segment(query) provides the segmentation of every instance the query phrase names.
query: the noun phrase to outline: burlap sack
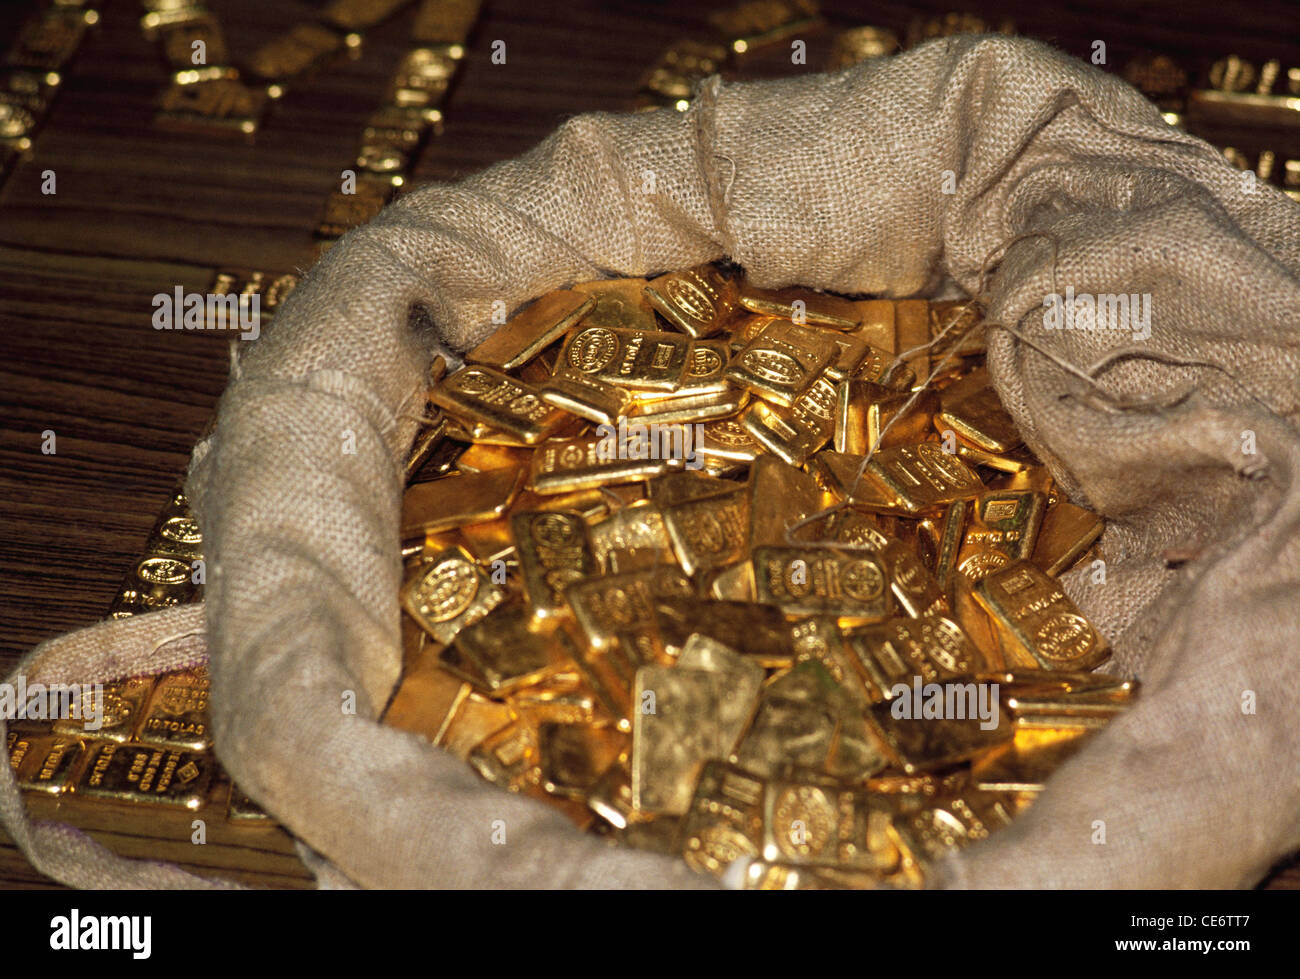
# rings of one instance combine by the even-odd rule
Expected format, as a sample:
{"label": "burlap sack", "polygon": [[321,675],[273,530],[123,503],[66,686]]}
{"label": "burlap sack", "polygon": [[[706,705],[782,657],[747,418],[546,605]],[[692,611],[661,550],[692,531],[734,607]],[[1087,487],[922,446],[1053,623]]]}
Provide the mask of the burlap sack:
{"label": "burlap sack", "polygon": [[[607,274],[641,276],[729,255],[761,286],[803,284],[850,294],[911,295],[954,282],[987,300],[992,377],[1028,441],[1072,497],[1107,516],[1105,584],[1075,574],[1066,585],[1116,647],[1111,670],[1143,679],[1142,701],[1058,772],[1041,798],[1012,828],[947,860],[937,878],[950,886],[1248,886],[1300,842],[1300,755],[1293,732],[1299,691],[1300,443],[1295,436],[1300,298],[1300,208],[1272,189],[1243,180],[1209,145],[1165,126],[1157,111],[1118,79],[1028,40],[956,37],[839,73],[756,84],[706,83],[689,111],[575,117],[529,154],[459,183],[418,189],[342,240],[298,287],[264,337],[236,364],[214,435],[196,448],[188,485],[209,557],[205,623],[213,676],[212,717],[219,757],[244,788],[352,881],[367,886],[709,886],[671,859],[612,848],[577,833],[556,813],[482,783],[461,762],[374,720],[399,678],[399,464],[413,439],[431,354],[464,350],[487,334],[494,301],[513,307],[549,289]],[[38,649],[20,670],[83,680],[169,666],[158,640],[195,626],[194,612],[182,609],[115,624]],[[10,777],[0,783],[0,816],[41,869],[74,883],[190,883],[178,875],[117,860],[22,826]],[[1044,297],[1070,286],[1079,294],[1150,294],[1150,338],[1109,330],[1045,330]],[[341,713],[344,691],[356,692],[358,715]],[[506,820],[507,844],[490,841],[496,819]]]}

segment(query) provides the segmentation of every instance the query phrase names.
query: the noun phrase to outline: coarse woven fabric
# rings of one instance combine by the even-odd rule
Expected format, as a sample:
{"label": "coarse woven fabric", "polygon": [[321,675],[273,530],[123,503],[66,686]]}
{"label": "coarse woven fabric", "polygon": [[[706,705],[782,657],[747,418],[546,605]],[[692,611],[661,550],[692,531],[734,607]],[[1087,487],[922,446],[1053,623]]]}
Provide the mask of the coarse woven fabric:
{"label": "coarse woven fabric", "polygon": [[[1300,755],[1291,725],[1299,707],[1300,441],[1296,437],[1300,252],[1300,206],[1229,167],[1210,145],[1167,126],[1156,109],[1120,80],[1031,40],[958,36],[833,74],[740,85],[707,80],[687,112],[577,116],[530,153],[458,183],[417,189],[342,239],[293,292],[270,329],[237,363],[212,436],[196,449],[187,486],[205,537],[213,728],[219,757],[239,783],[349,880],[364,886],[713,886],[667,858],[605,847],[537,804],[482,784],[461,762],[375,720],[399,677],[399,464],[413,440],[430,356],[463,351],[489,333],[493,302],[512,308],[552,288],[605,275],[641,276],[728,256],[760,286],[801,284],[849,294],[914,295],[957,284],[987,304],[990,372],[1007,408],[1071,498],[1106,515],[1104,584],[1092,568],[1067,576],[1067,587],[1115,646],[1111,670],[1143,680],[1142,700],[1058,771],[1037,803],[1008,829],[940,863],[938,886],[1241,887],[1300,845]],[[1150,332],[1045,329],[1045,296],[1073,292],[1150,296]],[[505,819],[507,845],[491,845],[491,826]],[[356,694],[356,717],[339,710],[346,692]]]}

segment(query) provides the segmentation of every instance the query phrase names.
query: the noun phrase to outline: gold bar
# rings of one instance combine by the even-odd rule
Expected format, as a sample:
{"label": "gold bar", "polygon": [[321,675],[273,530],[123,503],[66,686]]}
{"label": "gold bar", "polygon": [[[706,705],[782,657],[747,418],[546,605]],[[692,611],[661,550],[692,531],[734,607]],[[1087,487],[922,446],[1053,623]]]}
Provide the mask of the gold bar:
{"label": "gold bar", "polygon": [[659,329],[653,310],[645,300],[644,290],[647,282],[644,278],[598,280],[572,285],[571,290],[592,297],[594,306],[584,319],[585,325],[622,330],[655,331]]}
{"label": "gold bar", "polygon": [[923,863],[940,859],[949,851],[985,839],[993,832],[1009,824],[1016,810],[1014,803],[1009,795],[982,792],[976,789],[968,789],[958,796],[936,800],[920,812],[901,821],[899,836],[914,858]]}
{"label": "gold bar", "polygon": [[[102,686],[103,704],[95,704],[96,694],[92,691],[82,704],[82,719],[67,718],[56,720],[53,726],[53,734],[74,737],[87,737],[116,742],[125,742],[133,739],[144,714],[144,710],[155,685],[154,677],[140,676],[107,683]],[[102,710],[102,726],[93,731],[86,728],[85,718],[94,718]]]}
{"label": "gold bar", "polygon": [[1018,561],[983,578],[974,584],[974,597],[990,616],[999,631],[1004,656],[1009,664],[1048,670],[1091,670],[1103,662],[1111,655],[1107,642],[1081,614],[1056,581],[1027,561]]}
{"label": "gold bar", "polygon": [[[1013,738],[1013,726],[999,710],[995,726],[984,728],[985,721],[972,713],[979,689],[973,680],[965,684],[948,683],[933,689],[945,712],[943,718],[911,717],[913,711],[923,711],[931,695],[922,693],[920,697],[910,690],[908,695],[873,705],[868,714],[869,726],[884,746],[892,766],[908,774],[947,767],[969,759]],[[964,696],[966,701],[956,700],[957,710],[947,713],[945,699]],[[900,703],[911,708],[900,716],[896,711]],[[922,689],[919,677],[912,677],[915,689]],[[957,717],[952,714],[963,712],[969,716]]]}
{"label": "gold bar", "polygon": [[768,861],[780,861],[796,866],[823,866],[842,871],[854,870],[882,873],[896,869],[900,855],[885,831],[891,814],[866,792],[805,781],[774,780],[765,792],[763,858]]}
{"label": "gold bar", "polygon": [[150,702],[137,736],[138,742],[151,747],[200,751],[210,748],[212,743],[210,727],[207,715],[210,686],[210,677],[206,665],[187,670],[165,674],[157,678]]}
{"label": "gold bar", "polygon": [[521,447],[482,443],[475,443],[466,447],[455,459],[455,468],[463,473],[476,474],[497,470],[526,467],[530,463],[533,450]]}
{"label": "gold bar", "polygon": [[860,325],[848,334],[863,340],[872,346],[892,355],[898,353],[895,304],[893,300],[878,299],[857,301],[853,303]]}
{"label": "gold bar", "polygon": [[751,463],[765,450],[744,425],[736,419],[727,418],[704,422],[702,437],[698,440],[696,448],[698,455],[709,461]]}
{"label": "gold bar", "polygon": [[440,643],[449,644],[460,630],[484,617],[503,600],[504,594],[463,548],[455,547],[441,552],[420,568],[419,574],[404,590],[402,603],[407,612]]}
{"label": "gold bar", "polygon": [[940,616],[928,616],[924,618],[893,618],[879,625],[855,629],[845,634],[845,642],[865,678],[868,697],[874,702],[894,699],[896,685],[903,684],[911,695],[910,680],[918,676],[923,683],[940,683],[987,668],[984,658],[954,621]]}
{"label": "gold bar", "polygon": [[736,859],[758,857],[761,845],[765,780],[737,766],[710,759],[703,767],[682,829],[683,857],[692,869],[722,877]]}
{"label": "gold bar", "polygon": [[[786,534],[793,525],[830,506],[832,502],[810,475],[777,457],[765,455],[758,457],[750,468],[747,491],[749,500],[749,523],[745,546],[749,549],[761,546],[791,546]],[[773,505],[773,501],[781,501],[779,506]]]}
{"label": "gold bar", "polygon": [[91,745],[88,760],[75,790],[78,795],[126,803],[151,803],[197,810],[206,800],[207,789],[214,764],[209,754],[106,742]]}
{"label": "gold bar", "polygon": [[[598,564],[611,574],[641,569],[624,565],[640,563],[657,564],[673,561],[673,551],[660,508],[651,502],[629,506],[592,525],[590,531],[592,550]],[[684,476],[693,474],[682,473],[659,477],[660,480],[676,475]]]}
{"label": "gold bar", "polygon": [[570,492],[613,484],[639,481],[667,472],[668,460],[654,456],[644,425],[630,423],[616,431],[610,427],[605,433],[568,439],[552,439],[544,443],[534,452],[528,486],[535,493],[545,495]]}
{"label": "gold bar", "polygon": [[779,606],[787,613],[828,614],[851,616],[862,619],[883,619],[891,613],[892,603],[884,565],[876,555],[863,552],[840,552],[824,547],[801,548],[764,546],[755,549],[753,560],[758,601]]}
{"label": "gold bar", "polygon": [[500,370],[514,370],[530,360],[552,343],[558,340],[596,306],[594,298],[572,290],[559,290],[544,295],[509,319],[505,324],[466,355],[467,363],[486,365]]}
{"label": "gold bar", "polygon": [[571,798],[585,799],[627,747],[627,736],[611,728],[572,724],[546,723],[538,727],[538,739],[542,785],[547,792]]}
{"label": "gold bar", "polygon": [[1017,490],[985,493],[976,498],[957,558],[957,572],[973,582],[994,571],[1005,567],[1013,561],[1027,559],[1033,550],[1046,507],[1046,495],[1036,491]]}
{"label": "gold bar", "polygon": [[82,742],[76,738],[63,736],[40,736],[10,731],[8,760],[20,789],[50,795],[60,795],[70,790],[76,780],[84,754]]}
{"label": "gold bar", "polygon": [[656,598],[693,597],[694,589],[689,580],[679,569],[668,565],[649,570],[599,577],[571,585],[565,592],[577,622],[589,645],[598,651],[616,643],[619,634],[650,626],[654,623]]}
{"label": "gold bar", "polygon": [[449,476],[407,487],[402,503],[401,533],[403,539],[422,534],[443,532],[467,524],[479,524],[500,518],[518,494],[525,480],[525,469],[516,467],[493,469],[483,472]]}
{"label": "gold bar", "polygon": [[879,450],[868,460],[865,476],[881,490],[893,498],[893,505],[886,509],[898,509],[908,514],[920,514],[937,509],[957,499],[973,497],[983,489],[980,478],[959,459],[945,452],[938,444],[928,442]]}
{"label": "gold bar", "polygon": [[509,791],[518,792],[540,783],[539,750],[536,731],[528,724],[518,721],[513,721],[487,737],[469,753],[467,761],[484,779]]}
{"label": "gold bar", "polygon": [[1047,508],[1030,559],[1049,575],[1056,576],[1073,566],[1100,537],[1104,528],[1104,521],[1097,514],[1064,501],[1060,501]]}
{"label": "gold bar", "polygon": [[693,338],[705,338],[721,331],[735,314],[738,290],[736,283],[710,265],[703,265],[680,272],[673,272],[655,279],[645,286],[645,296],[651,306],[673,325]]}
{"label": "gold bar", "polygon": [[473,433],[476,441],[498,442],[503,440],[510,444],[535,445],[555,433],[570,420],[572,416],[544,402],[538,390],[490,368],[471,366],[456,372],[430,390],[429,401],[475,426]]}
{"label": "gold bar", "polygon": [[1013,421],[1003,408],[996,391],[992,386],[986,369],[981,368],[947,388],[940,395],[942,408],[937,417],[936,426],[948,426],[961,438],[968,441],[978,448],[993,454],[1005,454],[1019,447],[1023,443]]}
{"label": "gold bar", "polygon": [[739,300],[745,309],[757,314],[778,317],[800,326],[810,325],[842,330],[851,330],[860,326],[860,318],[855,304],[851,301],[804,288],[787,288],[778,290],[760,289],[747,283],[741,288]]}
{"label": "gold bar", "polygon": [[378,25],[392,16],[409,3],[409,0],[330,0],[321,13],[322,19],[343,32],[359,32]]}
{"label": "gold bar", "polygon": [[438,666],[436,655],[425,655],[411,668],[405,670],[397,690],[383,716],[383,724],[423,736],[433,744],[440,744],[459,706],[471,693],[471,685]]}
{"label": "gold bar", "polygon": [[615,330],[592,326],[584,326],[569,334],[561,350],[559,363],[564,369],[578,372],[615,386],[644,390],[675,391],[681,385],[690,355],[691,341],[680,334],[659,331]]}
{"label": "gold bar", "polygon": [[271,824],[275,822],[274,818],[244,792],[238,785],[231,783],[227,803],[227,819],[231,822],[244,825],[259,824]]}
{"label": "gold bar", "polygon": [[704,423],[713,420],[732,418],[749,403],[750,397],[749,392],[728,387],[725,392],[709,393],[642,403],[632,409],[627,416],[627,423],[657,424],[662,425]]}
{"label": "gold bar", "polygon": [[837,357],[839,351],[835,343],[819,331],[774,319],[761,333],[736,355],[724,373],[729,381],[779,405],[789,407]]}
{"label": "gold bar", "polygon": [[574,511],[526,511],[512,514],[510,525],[516,545],[525,594],[535,617],[542,619],[554,617],[567,609],[563,590],[572,583],[584,580],[597,572],[598,566],[590,544],[587,526],[581,515]]}
{"label": "gold bar", "polygon": [[422,427],[415,438],[403,470],[404,482],[409,483],[431,457],[446,435],[447,427],[446,417],[440,414],[432,424]]}
{"label": "gold bar", "polygon": [[498,607],[482,619],[460,631],[451,646],[463,658],[494,696],[509,694],[518,688],[538,681],[567,664],[565,658],[549,633],[539,626],[526,609],[515,607]]}
{"label": "gold bar", "polygon": [[269,107],[269,98],[263,90],[251,88],[234,78],[210,78],[191,82],[174,81],[163,93],[156,123],[161,129],[211,134],[238,133],[248,137],[256,133]]}
{"label": "gold bar", "polygon": [[726,340],[698,340],[691,342],[685,372],[678,388],[672,392],[652,391],[638,391],[633,393],[633,397],[642,410],[648,413],[691,401],[705,404],[705,396],[711,395],[718,396],[727,395],[731,401],[748,395],[744,392],[737,391],[729,385],[724,374],[730,355],[730,348]]}
{"label": "gold bar", "polygon": [[553,375],[540,385],[541,397],[547,402],[591,422],[609,425],[626,412],[630,399],[626,391],[593,379],[572,370],[563,370]]}
{"label": "gold bar", "polygon": [[465,697],[457,702],[454,712],[439,735],[435,743],[463,761],[467,761],[472,753],[489,737],[507,727],[513,720],[512,713],[507,705],[486,698],[476,693],[468,693]]}
{"label": "gold bar", "polygon": [[746,554],[746,530],[748,522],[747,494],[742,488],[730,492],[674,504],[662,508],[665,527],[679,562],[688,575],[723,567],[740,561]]}
{"label": "gold bar", "polygon": [[248,58],[247,65],[251,73],[266,81],[284,81],[325,67],[346,48],[345,35],[321,24],[305,21],[293,25],[289,30],[259,47]]}
{"label": "gold bar", "polygon": [[794,660],[790,627],[783,614],[775,607],[743,601],[712,600],[689,597],[660,597],[655,602],[655,627],[667,651],[677,653],[678,663],[694,637],[703,637],[730,649],[739,650],[745,658],[766,669],[781,669],[793,666]]}
{"label": "gold bar", "polygon": [[830,440],[835,430],[836,387],[828,375],[821,375],[786,410],[773,408],[761,401],[753,403],[742,416],[742,423],[761,445],[791,465],[800,466],[814,453]]}
{"label": "gold bar", "polygon": [[945,592],[911,545],[896,539],[887,542],[878,552],[889,567],[891,590],[899,606],[906,614],[915,618],[932,615],[939,616],[950,614],[950,604]]}

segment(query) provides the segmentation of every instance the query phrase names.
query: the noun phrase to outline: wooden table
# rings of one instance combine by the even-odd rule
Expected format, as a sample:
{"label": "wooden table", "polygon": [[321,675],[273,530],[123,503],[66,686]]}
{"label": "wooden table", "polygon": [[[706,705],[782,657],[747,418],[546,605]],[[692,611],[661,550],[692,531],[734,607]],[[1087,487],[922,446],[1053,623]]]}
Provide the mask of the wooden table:
{"label": "wooden table", "polygon": [[[385,77],[406,44],[409,13],[367,34],[360,58],[289,90],[254,143],[168,133],[153,126],[154,105],[167,73],[154,44],[142,37],[135,0],[109,0],[64,80],[52,117],[36,139],[31,160],[17,167],[0,190],[0,400],[0,670],[43,639],[101,618],[208,421],[227,377],[227,339],[212,332],[157,332],[150,325],[152,295],[179,286],[206,292],[215,267],[302,269],[312,260],[311,232],[325,198],[353,154],[363,119],[381,100]],[[538,4],[520,0],[489,0],[456,86],[447,103],[445,132],[427,146],[414,172],[415,183],[458,177],[530,148],[568,116],[585,110],[624,110],[645,67],[673,40],[700,36],[708,12],[728,4],[681,1]],[[1174,2],[972,3],[961,6],[994,22],[1010,16],[1024,32],[1085,56],[1093,39],[1104,39],[1114,64],[1144,48],[1210,59],[1231,52],[1300,65],[1300,43],[1293,4],[1282,0],[1235,5],[1189,0]],[[235,57],[311,13],[319,4],[257,0],[207,0],[222,20]],[[902,30],[916,11],[944,12],[955,5],[947,2],[822,3],[833,24],[845,27],[867,22]],[[11,846],[0,845],[0,886],[48,886]],[[0,39],[10,38],[35,2],[0,5]],[[809,39],[808,69],[817,70],[830,38]],[[1273,875],[1270,886],[1300,887],[1300,865]],[[275,886],[300,872],[268,864],[262,883]],[[493,65],[489,49],[496,38],[507,41],[507,65]],[[57,453],[42,454],[42,432],[56,432]],[[57,193],[41,194],[42,173],[54,170]]]}

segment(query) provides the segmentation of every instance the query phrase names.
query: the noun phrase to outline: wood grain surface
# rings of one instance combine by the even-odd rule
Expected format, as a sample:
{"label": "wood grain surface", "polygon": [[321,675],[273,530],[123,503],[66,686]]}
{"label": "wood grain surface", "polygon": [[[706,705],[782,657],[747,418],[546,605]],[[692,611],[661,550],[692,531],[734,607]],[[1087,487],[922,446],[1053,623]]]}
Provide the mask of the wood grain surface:
{"label": "wood grain surface", "polygon": [[[227,378],[228,340],[219,333],[154,331],[150,325],[152,295],[178,286],[205,292],[216,267],[304,270],[312,259],[312,230],[324,200],[353,156],[364,118],[381,100],[386,76],[407,44],[410,12],[366,34],[360,57],[289,89],[254,142],[163,132],[153,125],[154,106],[168,74],[155,45],[142,36],[136,0],[109,0],[68,71],[50,119],[0,194],[0,670],[39,641],[100,619],[208,422]],[[586,110],[625,110],[642,72],[669,42],[703,36],[707,13],[730,4],[694,0],[540,3],[488,0],[460,76],[445,105],[445,131],[429,143],[415,168],[414,183],[455,178],[530,148],[567,117]],[[971,3],[960,6],[1084,56],[1100,38],[1113,65],[1144,49],[1205,63],[1228,52],[1300,66],[1300,22],[1293,2],[1075,2]],[[320,7],[299,0],[206,0],[222,21],[235,59]],[[834,28],[870,23],[902,30],[916,13],[952,10],[949,2],[822,3]],[[0,844],[0,887],[51,886],[8,845]],[[832,37],[828,31],[808,39],[808,67],[754,62],[752,75],[819,70]],[[0,3],[0,48],[6,47],[34,2]],[[260,883],[298,884],[301,873],[277,864]],[[1245,131],[1206,134],[1256,150],[1260,134]],[[1300,887],[1300,865],[1274,873],[1269,886]],[[497,38],[507,43],[507,64],[492,64],[489,46]],[[1300,157],[1300,143],[1275,138],[1267,146]],[[45,170],[56,172],[57,194],[40,193]],[[42,432],[56,433],[57,453],[42,454]]]}

